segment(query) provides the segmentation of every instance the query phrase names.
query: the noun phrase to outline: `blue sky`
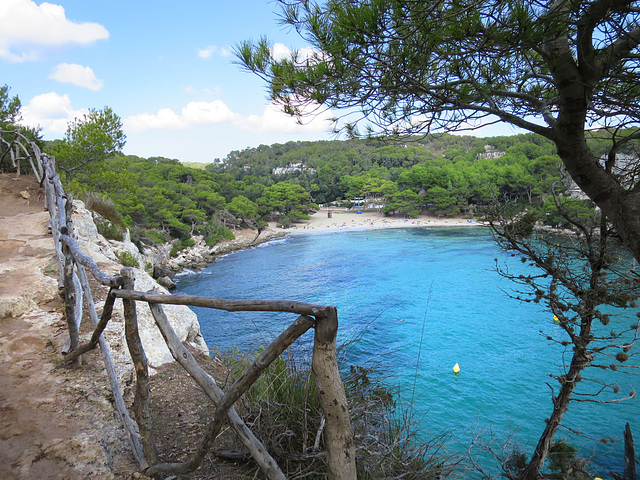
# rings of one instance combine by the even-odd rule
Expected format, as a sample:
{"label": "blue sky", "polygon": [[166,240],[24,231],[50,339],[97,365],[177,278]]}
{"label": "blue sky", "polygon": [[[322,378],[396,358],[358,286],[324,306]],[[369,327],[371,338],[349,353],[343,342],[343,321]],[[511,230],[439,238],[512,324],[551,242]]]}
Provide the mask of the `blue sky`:
{"label": "blue sky", "polygon": [[[231,151],[260,145],[299,140],[333,139],[327,120],[331,112],[300,127],[268,101],[265,83],[256,76],[242,70],[231,53],[234,46],[245,40],[268,36],[278,52],[308,48],[296,34],[277,23],[277,4],[266,0],[188,0],[179,3],[160,0],[54,0],[50,3],[27,0],[0,0],[0,84],[11,87],[10,95],[19,95],[23,106],[23,124],[42,126],[45,139],[62,138],[68,122],[94,108],[110,107],[122,118],[127,139],[125,153],[144,157],[163,156],[189,162],[208,162],[224,157]],[[476,132],[480,135],[498,134],[494,131]]]}

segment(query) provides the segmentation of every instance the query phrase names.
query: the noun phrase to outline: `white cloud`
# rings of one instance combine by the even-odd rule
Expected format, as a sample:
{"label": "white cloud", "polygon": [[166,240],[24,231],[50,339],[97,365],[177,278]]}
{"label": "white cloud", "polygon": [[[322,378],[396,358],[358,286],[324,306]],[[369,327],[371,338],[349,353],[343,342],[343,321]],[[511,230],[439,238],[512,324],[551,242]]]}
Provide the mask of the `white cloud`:
{"label": "white cloud", "polygon": [[190,102],[184,107],[179,114],[168,108],[161,109],[155,114],[145,113],[128,117],[124,121],[125,128],[135,132],[158,129],[176,129],[183,130],[198,125],[208,125],[219,124],[236,120],[239,116],[231,111],[225,103],[219,100],[210,102],[198,101]]}
{"label": "white cloud", "polygon": [[76,23],[67,19],[63,6],[45,2],[38,5],[32,0],[1,0],[0,5],[0,58],[12,62],[20,62],[37,60],[42,56],[42,52],[48,48],[72,44],[84,45],[109,37],[109,32],[102,25],[95,23]]}
{"label": "white cloud", "polygon": [[28,105],[24,106],[21,111],[24,124],[35,127],[41,126],[45,134],[57,134],[66,132],[68,123],[88,113],[87,109],[74,110],[71,106],[71,103],[68,95],[59,95],[51,91],[50,93],[42,94],[32,98]]}
{"label": "white cloud", "polygon": [[[199,101],[190,102],[177,113],[169,108],[161,108],[156,114],[144,113],[128,117],[123,121],[125,129],[133,133],[151,130],[186,130],[196,126],[229,124],[246,131],[276,133],[298,133],[325,132],[331,127],[331,117],[330,112],[319,110],[315,113],[311,108],[305,109],[310,115],[302,125],[297,123],[296,119],[284,113],[278,105],[272,103],[266,106],[263,112],[259,115],[243,116],[233,112],[223,101],[216,100],[211,102]],[[317,116],[312,115],[317,112]]]}
{"label": "white cloud", "polygon": [[[281,43],[275,43],[272,48],[271,54],[275,60],[279,61],[290,57],[293,52],[285,45]],[[298,57],[298,61],[305,61],[310,58],[319,51],[311,47],[306,47],[296,50]]]}
{"label": "white cloud", "polygon": [[68,83],[95,91],[102,89],[103,83],[101,80],[97,79],[93,71],[90,67],[84,67],[80,65],[63,63],[56,66],[49,78],[56,80],[63,83]]}
{"label": "white cloud", "polygon": [[332,121],[332,115],[327,111],[319,107],[315,110],[311,107],[302,110],[304,113],[310,115],[304,118],[303,124],[299,124],[295,118],[283,112],[282,107],[274,103],[269,103],[261,115],[251,115],[235,123],[246,130],[261,132],[281,132],[285,133],[302,132],[319,132],[326,131],[330,128]]}
{"label": "white cloud", "polygon": [[214,54],[226,57],[230,56],[232,52],[228,49],[224,47],[212,46],[208,46],[203,49],[198,49],[198,56],[205,59],[209,58]]}

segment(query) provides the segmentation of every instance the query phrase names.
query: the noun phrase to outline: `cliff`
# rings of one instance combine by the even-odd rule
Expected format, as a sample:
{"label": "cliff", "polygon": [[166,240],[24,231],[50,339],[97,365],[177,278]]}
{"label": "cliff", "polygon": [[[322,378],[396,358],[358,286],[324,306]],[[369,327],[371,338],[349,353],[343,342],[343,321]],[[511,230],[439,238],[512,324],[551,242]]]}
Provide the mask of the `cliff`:
{"label": "cliff", "polygon": [[[109,275],[115,275],[123,268],[118,259],[117,252],[127,251],[136,258],[141,266],[145,265],[145,259],[134,244],[129,241],[119,242],[108,240],[98,233],[91,212],[87,210],[82,202],[74,201],[73,221],[78,243],[82,251],[96,262],[102,271]],[[137,302],[137,311],[140,334],[152,375],[159,366],[174,361],[156,325],[147,304],[143,302]],[[181,341],[197,351],[207,354],[208,348],[201,335],[197,315],[187,307],[176,305],[167,305],[163,307],[171,324]],[[125,363],[132,372],[133,365],[129,362],[124,335],[124,320],[122,302],[117,301],[115,306],[113,320],[108,325],[105,336],[111,345],[119,364]],[[142,268],[134,268],[135,276],[135,287],[137,291],[169,294],[168,290],[160,285]],[[101,301],[97,307],[103,306]]]}

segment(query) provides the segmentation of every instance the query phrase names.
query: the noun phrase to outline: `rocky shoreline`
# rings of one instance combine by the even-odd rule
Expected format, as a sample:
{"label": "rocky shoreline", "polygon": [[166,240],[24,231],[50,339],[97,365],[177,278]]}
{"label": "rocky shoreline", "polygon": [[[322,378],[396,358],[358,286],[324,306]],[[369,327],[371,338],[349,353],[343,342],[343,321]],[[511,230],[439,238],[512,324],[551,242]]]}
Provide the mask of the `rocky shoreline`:
{"label": "rocky shoreline", "polygon": [[[186,270],[198,271],[210,264],[220,257],[235,251],[252,248],[276,238],[286,236],[286,231],[278,231],[274,225],[263,230],[258,234],[255,230],[247,229],[234,231],[235,239],[221,242],[213,246],[207,246],[202,236],[193,236],[196,244],[183,250],[175,257],[170,256],[171,244],[144,249],[141,255],[133,243],[128,248],[134,256],[138,252],[140,263],[152,267],[152,276],[163,286],[170,289],[174,287],[173,278],[178,274]],[[131,246],[135,247],[134,251]]]}

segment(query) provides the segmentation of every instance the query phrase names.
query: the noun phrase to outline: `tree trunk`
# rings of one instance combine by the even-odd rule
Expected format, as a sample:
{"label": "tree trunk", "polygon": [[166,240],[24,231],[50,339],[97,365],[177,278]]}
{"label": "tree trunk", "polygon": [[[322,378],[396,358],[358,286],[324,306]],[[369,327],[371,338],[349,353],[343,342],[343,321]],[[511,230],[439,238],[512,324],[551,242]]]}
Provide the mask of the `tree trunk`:
{"label": "tree trunk", "polygon": [[540,477],[540,473],[554,440],[554,437],[561,422],[563,415],[568,409],[572,394],[577,384],[581,379],[580,377],[582,372],[590,363],[590,356],[584,348],[574,349],[571,365],[568,373],[559,378],[562,386],[557,397],[553,398],[554,407],[550,418],[545,420],[546,424],[545,428],[539,440],[533,455],[529,463],[521,475],[519,480],[536,480]]}
{"label": "tree trunk", "polygon": [[572,178],[580,188],[602,211],[611,221],[625,246],[629,249],[636,259],[640,262],[640,189],[636,188],[630,191],[626,190],[616,179],[603,168],[588,147],[581,126],[579,134],[560,133],[555,140],[559,155]]}
{"label": "tree trunk", "polygon": [[[564,29],[565,22],[559,21],[550,30],[543,47],[550,71],[558,90],[559,102],[559,111],[557,119],[552,125],[553,134],[548,137],[555,142],[558,153],[571,177],[585,194],[597,205],[613,224],[622,241],[638,261],[640,261],[640,186],[628,191],[608,172],[602,167],[587,145],[585,134],[587,119],[593,99],[594,88],[608,73],[604,68],[598,69],[591,68],[596,60],[592,51],[589,58],[585,57],[588,51],[580,51],[579,66],[576,62],[568,34]],[[570,14],[567,2],[556,0],[549,13],[568,20]]]}

